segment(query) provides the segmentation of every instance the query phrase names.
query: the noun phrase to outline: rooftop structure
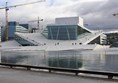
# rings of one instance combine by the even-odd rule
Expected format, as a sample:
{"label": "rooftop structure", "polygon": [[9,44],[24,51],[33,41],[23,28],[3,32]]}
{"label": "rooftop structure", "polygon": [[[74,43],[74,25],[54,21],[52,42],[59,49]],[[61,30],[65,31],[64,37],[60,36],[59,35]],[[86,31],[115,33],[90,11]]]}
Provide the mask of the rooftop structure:
{"label": "rooftop structure", "polygon": [[47,25],[47,27],[46,28],[42,34],[48,38],[48,39],[57,40],[77,40],[79,35],[86,33],[91,33],[92,31],[84,27],[83,23],[83,19],[80,17],[66,17],[64,18],[56,18],[55,20],[55,24],[51,24]]}
{"label": "rooftop structure", "polygon": [[75,25],[79,24],[80,26],[84,26],[84,20],[80,17],[63,17],[61,18],[56,18],[55,20],[55,24],[60,25]]}

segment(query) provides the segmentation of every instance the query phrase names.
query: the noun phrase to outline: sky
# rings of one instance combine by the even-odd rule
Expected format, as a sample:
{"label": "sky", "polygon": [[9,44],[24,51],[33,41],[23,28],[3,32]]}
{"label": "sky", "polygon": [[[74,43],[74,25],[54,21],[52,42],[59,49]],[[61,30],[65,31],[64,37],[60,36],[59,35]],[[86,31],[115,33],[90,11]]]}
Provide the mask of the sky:
{"label": "sky", "polygon": [[[17,21],[21,23],[26,23],[30,21],[35,20],[39,17],[40,19],[44,19],[45,20],[41,23],[44,24],[54,23],[54,19],[60,17],[72,17],[79,16],[83,18],[84,20],[84,24],[88,24],[87,25],[86,27],[99,28],[117,28],[118,24],[118,16],[113,16],[114,13],[118,13],[118,0],[45,0],[45,2],[41,2],[34,4],[25,6],[21,6],[12,8],[9,9],[8,13],[9,21]],[[39,0],[0,0],[0,8],[5,6],[5,2],[8,2],[8,6],[20,4],[33,2],[37,1],[41,1]],[[4,9],[1,9],[0,12],[0,23],[1,21],[4,25],[5,19],[5,13]]]}

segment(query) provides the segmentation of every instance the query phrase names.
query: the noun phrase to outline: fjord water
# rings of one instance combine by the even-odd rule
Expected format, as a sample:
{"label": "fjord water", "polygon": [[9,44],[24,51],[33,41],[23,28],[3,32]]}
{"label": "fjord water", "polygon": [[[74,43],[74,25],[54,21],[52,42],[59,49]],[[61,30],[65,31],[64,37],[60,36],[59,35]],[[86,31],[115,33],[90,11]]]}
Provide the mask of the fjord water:
{"label": "fjord water", "polygon": [[89,51],[91,50],[85,51],[75,51],[71,50],[69,51],[58,51],[52,52],[54,51],[49,52],[41,51],[5,51],[1,52],[1,62],[9,63],[20,64],[32,65],[39,66],[58,67],[67,68],[80,69],[87,70],[104,71],[118,72],[118,54],[116,53],[108,53],[104,51]]}

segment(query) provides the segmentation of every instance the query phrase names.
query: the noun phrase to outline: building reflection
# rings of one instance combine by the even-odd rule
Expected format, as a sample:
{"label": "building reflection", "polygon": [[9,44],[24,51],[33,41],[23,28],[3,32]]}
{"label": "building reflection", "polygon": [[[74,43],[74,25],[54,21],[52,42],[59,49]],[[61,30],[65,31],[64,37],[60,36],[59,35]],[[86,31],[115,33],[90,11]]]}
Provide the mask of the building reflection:
{"label": "building reflection", "polygon": [[82,67],[82,62],[81,58],[78,58],[77,51],[71,50],[67,51],[54,51],[48,52],[48,56],[50,56],[48,59],[48,66],[53,67],[69,68],[71,68],[78,69]]}

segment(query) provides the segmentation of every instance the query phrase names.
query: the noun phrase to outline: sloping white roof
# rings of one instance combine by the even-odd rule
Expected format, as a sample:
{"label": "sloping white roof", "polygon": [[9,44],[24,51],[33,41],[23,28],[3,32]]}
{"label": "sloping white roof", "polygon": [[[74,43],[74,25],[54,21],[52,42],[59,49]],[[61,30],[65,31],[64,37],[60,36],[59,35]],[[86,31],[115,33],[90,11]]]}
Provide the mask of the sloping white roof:
{"label": "sloping white roof", "polygon": [[8,41],[0,43],[0,46],[3,47],[18,47],[20,44],[14,40],[10,41]]}
{"label": "sloping white roof", "polygon": [[46,38],[40,33],[19,33],[17,32],[16,34],[23,38],[24,39],[25,39],[35,44],[42,45],[44,45],[44,43],[47,45],[56,45],[54,44],[59,43],[65,45],[72,45],[72,43],[80,44],[81,43],[85,45],[89,43],[91,41],[103,33],[101,32],[87,33],[83,34],[77,37],[79,38],[76,40],[50,40]]}
{"label": "sloping white roof", "polygon": [[95,45],[66,45],[68,46],[60,45],[56,45],[54,46],[50,46],[45,50],[48,51],[58,51],[71,50],[92,50],[97,46]]}
{"label": "sloping white roof", "polygon": [[77,24],[77,25],[86,30],[92,33],[93,31],[85,27],[80,25],[81,24]]}
{"label": "sloping white roof", "polygon": [[24,46],[12,47],[8,47],[0,48],[0,50],[5,51],[60,51],[73,50],[81,51],[84,50],[93,50],[104,49],[104,47],[101,47],[103,46],[97,44],[87,45],[64,45],[60,44],[62,45],[56,45],[50,46],[52,45],[37,46]]}
{"label": "sloping white roof", "polygon": [[[80,26],[82,28],[92,33],[94,31],[92,30],[91,30],[85,27],[80,25],[81,24],[72,24],[75,25]],[[61,26],[62,24],[50,24],[47,26]],[[65,24],[65,25],[66,25],[67,24]],[[63,25],[64,25],[64,24],[63,24]]]}
{"label": "sloping white roof", "polygon": [[22,47],[12,48],[0,49],[0,50],[5,51],[46,51],[44,50],[48,47],[44,46],[20,46]]}
{"label": "sloping white roof", "polygon": [[0,50],[4,50],[13,49],[18,49],[20,46],[20,44],[14,40],[10,41],[0,43]]}

